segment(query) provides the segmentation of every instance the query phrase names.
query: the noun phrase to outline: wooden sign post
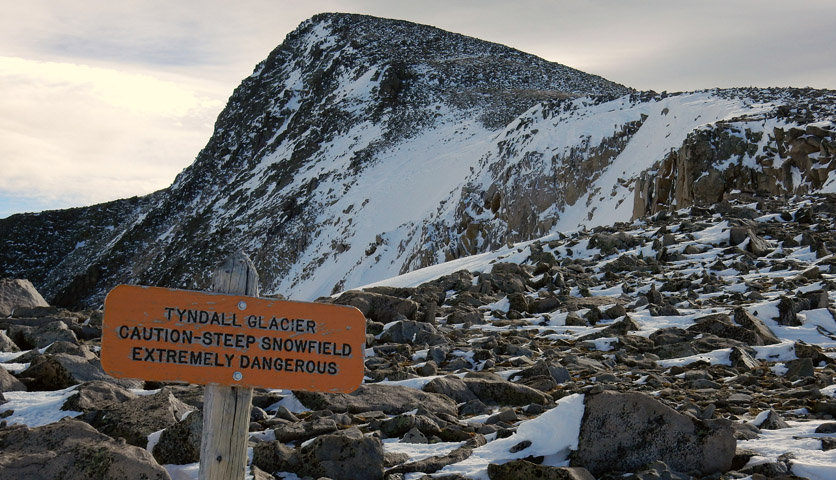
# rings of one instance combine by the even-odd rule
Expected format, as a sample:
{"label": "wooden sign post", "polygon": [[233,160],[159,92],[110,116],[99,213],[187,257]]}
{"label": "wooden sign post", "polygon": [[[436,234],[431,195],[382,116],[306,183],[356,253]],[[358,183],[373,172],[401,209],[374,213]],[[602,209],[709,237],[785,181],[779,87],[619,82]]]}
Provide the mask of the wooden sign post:
{"label": "wooden sign post", "polygon": [[[204,397],[203,424],[199,465],[199,479],[204,480],[243,479],[246,473],[247,457],[246,453],[253,392],[252,388],[213,384],[205,386]],[[252,262],[242,251],[226,260],[213,274],[212,291],[219,293],[258,297],[258,274]]]}
{"label": "wooden sign post", "polygon": [[101,357],[103,369],[113,377],[165,381],[178,381],[205,385],[203,418],[199,479],[243,479],[246,471],[246,452],[253,387],[276,388],[349,393],[362,383],[364,370],[365,318],[357,308],[317,303],[295,302],[258,298],[258,275],[250,259],[241,251],[226,260],[213,275],[212,293],[137,286],[120,285],[110,292],[105,300]]}

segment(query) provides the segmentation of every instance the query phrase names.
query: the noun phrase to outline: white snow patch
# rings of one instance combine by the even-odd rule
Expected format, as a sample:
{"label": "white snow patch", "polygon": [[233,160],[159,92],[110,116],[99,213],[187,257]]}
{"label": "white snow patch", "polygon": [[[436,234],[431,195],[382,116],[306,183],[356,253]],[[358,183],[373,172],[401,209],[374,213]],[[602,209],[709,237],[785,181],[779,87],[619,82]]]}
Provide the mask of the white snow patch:
{"label": "white snow patch", "polygon": [[73,395],[77,386],[72,386],[65,389],[53,391],[19,392],[7,392],[3,394],[8,401],[0,406],[0,411],[14,410],[14,413],[4,420],[10,425],[19,424],[26,425],[32,428],[56,422],[65,417],[76,417],[83,412],[60,410],[68,398]]}
{"label": "white snow patch", "polygon": [[[509,437],[495,440],[474,450],[469,458],[461,462],[447,466],[437,473],[444,474],[457,473],[473,479],[488,480],[487,467],[489,463],[500,464],[516,459],[532,456],[545,456],[543,464],[553,466],[564,466],[568,464],[568,458],[571,451],[577,449],[581,423],[584,411],[584,395],[574,394],[560,400],[556,407],[531,420],[523,422],[519,425],[515,434]],[[526,440],[531,442],[530,446],[515,453],[510,452],[511,448]]]}

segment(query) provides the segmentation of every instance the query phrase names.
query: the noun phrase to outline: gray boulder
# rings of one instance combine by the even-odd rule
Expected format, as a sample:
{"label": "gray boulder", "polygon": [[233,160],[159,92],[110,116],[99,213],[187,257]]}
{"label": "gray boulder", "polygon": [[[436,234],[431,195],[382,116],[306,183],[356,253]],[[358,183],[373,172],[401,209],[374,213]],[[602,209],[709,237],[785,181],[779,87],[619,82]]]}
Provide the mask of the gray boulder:
{"label": "gray boulder", "polygon": [[161,464],[186,464],[198,462],[200,457],[203,416],[201,411],[197,410],[192,412],[183,420],[165,429],[160,436],[159,441],[154,446],[152,452],[155,459]]}
{"label": "gray boulder", "polygon": [[393,479],[395,475],[416,472],[422,472],[426,474],[434,473],[448,465],[460,462],[470,457],[474,449],[487,444],[485,437],[481,434],[477,434],[466,440],[463,445],[444,455],[434,456],[413,462],[404,463],[390,469],[385,473]]}
{"label": "gray boulder", "polygon": [[729,339],[737,340],[752,346],[759,346],[764,345],[764,340],[753,330],[732,323],[731,318],[725,314],[719,313],[701,317],[696,319],[694,324],[688,327],[686,331],[717,335],[716,336]]}
{"label": "gray boulder", "polygon": [[419,345],[424,344],[432,346],[448,343],[444,336],[438,333],[436,329],[432,324],[408,320],[402,320],[395,323],[380,335],[381,342],[404,343]]}
{"label": "gray boulder", "polygon": [[414,319],[419,306],[415,301],[379,293],[359,291],[349,291],[337,298],[334,303],[353,306],[359,309],[367,319],[385,324],[403,317],[410,319]]}
{"label": "gray boulder", "polygon": [[111,405],[128,401],[139,397],[129,390],[114,384],[104,381],[96,380],[83,383],[76,388],[73,394],[62,405],[61,409],[67,411],[78,411],[86,414],[90,414],[91,419],[97,411],[105,409]]}
{"label": "gray boulder", "polygon": [[253,455],[252,464],[267,472],[295,472],[299,470],[301,461],[298,450],[288,446],[279,441],[271,441],[256,443],[253,447]]}
{"label": "gray boulder", "polygon": [[758,424],[756,426],[761,429],[770,430],[776,430],[780,429],[789,428],[789,426],[785,420],[773,409],[769,409],[767,414],[763,420]]}
{"label": "gray boulder", "polygon": [[69,418],[58,422],[35,428],[17,425],[0,429],[0,478],[22,480],[63,479],[155,479],[164,480],[171,479],[168,474],[144,448],[128,445],[98,432],[86,423]]}
{"label": "gray boulder", "polygon": [[536,362],[530,367],[524,369],[510,376],[508,380],[515,381],[522,381],[525,385],[527,380],[545,376],[551,379],[554,383],[559,384],[571,381],[571,375],[568,370],[557,362],[549,363],[541,359]]}
{"label": "gray boulder", "polygon": [[382,422],[379,427],[380,432],[386,437],[391,438],[395,438],[403,436],[412,430],[417,430],[428,437],[440,434],[441,428],[434,420],[424,415],[416,415],[409,413],[394,416]]}
{"label": "gray boulder", "polygon": [[285,443],[307,440],[316,436],[337,431],[338,425],[334,419],[320,417],[307,421],[301,421],[294,423],[281,425],[275,428],[274,432],[276,440]]}
{"label": "gray boulder", "polygon": [[456,403],[448,397],[407,387],[394,385],[367,384],[361,386],[350,394],[296,391],[292,392],[302,404],[313,410],[330,410],[334,412],[361,413],[375,410],[379,410],[389,414],[397,414],[409,411],[421,406],[427,410],[436,414],[457,415]]}
{"label": "gray boulder", "polygon": [[494,464],[488,465],[487,473],[490,480],[527,480],[531,479],[546,480],[595,480],[591,473],[585,469],[580,467],[555,467],[540,465],[524,460],[515,460],[500,465]]}
{"label": "gray boulder", "polygon": [[552,398],[540,391],[534,388],[500,379],[480,378],[463,378],[464,382],[477,398],[486,403],[491,404],[517,406],[524,406],[532,403],[546,405],[553,403]]}
{"label": "gray boulder", "polygon": [[413,427],[412,429],[407,432],[399,442],[399,443],[428,444],[428,439],[417,427]]}
{"label": "gray boulder", "polygon": [[457,403],[466,403],[472,401],[479,400],[476,396],[468,387],[462,379],[456,376],[451,375],[449,376],[435,378],[426,384],[422,389],[426,392],[444,395],[452,399]]}
{"label": "gray boulder", "polygon": [[2,278],[0,281],[0,317],[10,316],[16,307],[50,306],[48,304],[29,280],[23,279],[18,279]]}
{"label": "gray boulder", "polygon": [[[610,472],[634,472],[655,461],[665,462],[673,471],[688,472],[696,471],[704,475],[725,472],[730,469],[735,454],[736,442],[731,424],[728,420],[701,420],[681,414],[652,398],[640,393],[620,393],[605,391],[599,394],[585,396],[585,411],[580,430],[578,449],[573,455],[572,465],[584,467],[597,476]],[[619,455],[613,452],[626,452]]]}
{"label": "gray boulder", "polygon": [[310,443],[301,448],[300,457],[302,461],[302,474],[314,477],[324,477],[348,480],[375,480],[383,478],[384,470],[384,454],[382,444],[378,438],[371,436],[364,436],[358,428],[353,427],[337,434],[321,435]]}
{"label": "gray boulder", "polygon": [[734,312],[734,322],[739,325],[756,333],[763,343],[763,345],[770,345],[780,343],[780,341],[764,322],[741,307],[737,307]]}
{"label": "gray boulder", "polygon": [[61,341],[78,345],[79,341],[74,331],[70,330],[66,323],[61,320],[55,319],[41,325],[31,328],[23,329],[22,332],[23,339],[26,344],[40,349],[48,346],[53,343]]}
{"label": "gray boulder", "polygon": [[4,368],[0,367],[0,392],[23,391],[27,390],[26,386]]}
{"label": "gray boulder", "polygon": [[148,437],[151,433],[170,427],[180,421],[186,413],[192,410],[189,406],[177,399],[169,390],[164,388],[156,394],[143,396],[121,403],[112,405],[103,410],[99,411],[91,423],[97,430],[114,438],[123,437],[129,444],[143,447],[147,447]]}
{"label": "gray boulder", "polygon": [[0,352],[18,352],[21,350],[16,343],[2,330],[0,330]]}
{"label": "gray boulder", "polygon": [[32,391],[54,391],[88,381],[99,380],[113,383],[126,388],[142,388],[142,381],[127,379],[115,379],[104,372],[98,359],[89,359],[76,355],[64,353],[52,355],[38,355],[32,358],[30,366],[17,376]]}

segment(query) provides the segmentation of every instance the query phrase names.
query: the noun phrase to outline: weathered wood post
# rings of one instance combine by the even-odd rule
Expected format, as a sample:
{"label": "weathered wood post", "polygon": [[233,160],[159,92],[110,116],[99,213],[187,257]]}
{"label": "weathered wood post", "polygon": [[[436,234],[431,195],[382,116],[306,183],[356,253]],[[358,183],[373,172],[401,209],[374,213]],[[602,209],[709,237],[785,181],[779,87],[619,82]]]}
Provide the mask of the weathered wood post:
{"label": "weathered wood post", "polygon": [[[249,429],[253,388],[211,384],[205,387],[203,415],[203,424],[199,470],[199,480],[227,480],[244,479],[246,473],[247,453],[247,438]],[[233,254],[213,273],[212,284],[212,292],[219,293],[258,297],[258,274],[252,262],[244,252],[240,250]]]}

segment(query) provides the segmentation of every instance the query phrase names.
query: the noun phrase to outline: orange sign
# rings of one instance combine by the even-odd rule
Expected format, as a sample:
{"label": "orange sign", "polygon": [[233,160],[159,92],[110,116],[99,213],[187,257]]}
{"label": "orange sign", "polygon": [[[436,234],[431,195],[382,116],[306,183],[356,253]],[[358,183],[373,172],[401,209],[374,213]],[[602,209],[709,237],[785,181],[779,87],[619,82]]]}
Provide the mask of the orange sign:
{"label": "orange sign", "polygon": [[103,369],[113,377],[165,381],[347,393],[357,388],[363,381],[364,369],[365,317],[354,307],[226,295],[152,287],[119,285],[105,297],[101,358]]}

